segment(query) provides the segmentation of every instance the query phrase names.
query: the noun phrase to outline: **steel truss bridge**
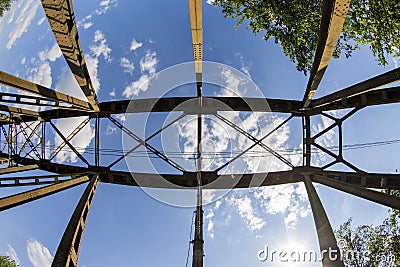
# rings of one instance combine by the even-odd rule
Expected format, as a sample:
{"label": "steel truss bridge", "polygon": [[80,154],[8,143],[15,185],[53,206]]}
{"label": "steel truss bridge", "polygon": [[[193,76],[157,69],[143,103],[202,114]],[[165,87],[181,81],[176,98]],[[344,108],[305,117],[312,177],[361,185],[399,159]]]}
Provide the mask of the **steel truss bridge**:
{"label": "steel truss bridge", "polygon": [[[0,155],[1,163],[9,166],[0,170],[0,187],[17,187],[39,185],[46,185],[26,192],[0,198],[1,211],[57,193],[83,183],[87,186],[66,228],[51,266],[77,266],[79,250],[89,211],[98,183],[111,183],[130,186],[139,186],[133,177],[140,177],[150,187],[160,186],[152,173],[133,173],[113,170],[113,166],[124,158],[128,153],[107,166],[100,165],[99,125],[101,120],[109,120],[145,147],[150,152],[178,170],[179,174],[159,174],[162,178],[174,184],[197,189],[197,202],[192,266],[203,266],[204,249],[203,228],[202,187],[218,179],[221,181],[216,188],[231,188],[230,177],[218,172],[237,158],[232,158],[226,164],[212,171],[201,170],[202,151],[201,142],[202,114],[211,113],[252,140],[254,144],[239,155],[243,155],[255,146],[261,146],[287,165],[291,170],[256,174],[262,178],[261,187],[291,183],[304,183],[310,202],[321,251],[329,248],[338,249],[333,231],[323,206],[312,182],[318,183],[396,209],[400,209],[400,199],[373,189],[400,189],[400,174],[370,173],[361,170],[343,157],[342,126],[343,122],[360,110],[374,106],[400,102],[400,87],[387,87],[387,85],[400,80],[400,67],[317,99],[313,97],[327,68],[342,28],[350,3],[346,0],[324,0],[317,49],[303,100],[267,99],[224,97],[207,98],[202,96],[202,0],[189,0],[190,21],[195,68],[197,96],[133,100],[134,109],[127,110],[130,101],[99,102],[91,81],[80,43],[73,9],[72,0],[42,0],[41,2],[56,40],[69,67],[86,97],[85,101],[17,77],[8,73],[0,72],[0,84],[16,89],[19,93],[0,93],[0,121],[2,144]],[[111,115],[127,113],[183,111],[183,117],[193,111],[184,109],[179,110],[180,104],[194,99],[196,104],[192,109],[198,111],[197,171],[187,171],[148,143],[149,139],[161,132],[163,128],[144,140],[136,136]],[[297,117],[302,119],[303,152],[303,165],[294,166],[280,154],[266,146],[263,141],[280,127]],[[217,111],[226,111],[227,106],[232,111],[271,112],[291,114],[286,120],[263,138],[257,139],[219,115]],[[83,155],[71,144],[71,140],[90,122],[95,124],[94,160]],[[65,137],[53,122],[53,120],[86,116],[85,120]],[[338,129],[338,150],[335,154],[315,141],[334,128]],[[85,166],[60,164],[53,159],[64,147],[69,147]],[[311,118],[318,115],[326,116],[334,121],[332,125],[313,136]],[[46,150],[46,132],[50,129],[64,141],[49,156]],[[312,166],[311,157],[316,148],[334,159],[323,167]],[[234,188],[245,188],[251,186],[250,182],[253,174],[238,174],[239,179]],[[49,172],[53,175],[31,176],[17,173],[36,169]],[[327,112],[339,109],[352,109],[349,113],[340,118],[333,117]],[[348,172],[326,170],[332,166],[341,163],[353,170]],[[340,260],[323,259],[323,266],[344,266]],[[212,105],[214,99],[223,103],[222,108]],[[47,106],[46,111],[34,111],[37,106]],[[22,104],[33,109],[19,108],[17,104]],[[2,178],[4,174],[16,175]],[[249,106],[257,106],[256,111]],[[266,102],[270,106],[261,105]]]}

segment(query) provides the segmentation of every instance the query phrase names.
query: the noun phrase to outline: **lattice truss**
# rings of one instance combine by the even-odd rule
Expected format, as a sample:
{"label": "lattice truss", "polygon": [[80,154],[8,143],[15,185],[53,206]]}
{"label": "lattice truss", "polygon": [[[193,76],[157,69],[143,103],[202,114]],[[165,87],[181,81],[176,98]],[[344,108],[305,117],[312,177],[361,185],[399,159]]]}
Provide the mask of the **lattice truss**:
{"label": "lattice truss", "polygon": [[[223,111],[212,105],[212,98],[202,97],[202,4],[200,0],[189,0],[197,91],[195,99],[201,114],[201,109],[214,110],[215,117],[238,131],[254,142],[253,145],[214,170],[206,171],[199,168],[195,172],[186,170],[163,153],[150,145],[148,141],[165,129],[168,125],[143,140],[111,116],[126,113],[129,100],[99,103],[88,72],[79,39],[71,0],[42,0],[42,5],[56,40],[69,67],[86,97],[85,101],[22,79],[5,72],[0,72],[0,84],[16,89],[20,94],[0,92],[1,164],[9,166],[0,169],[0,188],[39,185],[46,186],[0,199],[1,211],[57,193],[83,183],[88,184],[74,212],[57,249],[52,266],[76,266],[81,242],[88,214],[98,183],[111,183],[132,186],[138,186],[132,176],[140,175],[149,187],[159,185],[152,174],[116,171],[112,168],[137,148],[128,151],[107,166],[102,166],[100,158],[99,125],[101,120],[109,120],[150,152],[177,170],[179,174],[159,174],[167,181],[190,188],[197,188],[201,198],[201,187],[218,179],[229,181],[231,175],[219,175],[220,171],[254,147],[260,146],[288,166],[289,170],[257,174],[262,177],[261,186],[268,186],[300,182],[305,184],[311,206],[318,235],[320,249],[337,248],[335,237],[324,209],[312,183],[315,182],[393,208],[400,209],[400,199],[371,189],[400,189],[400,174],[365,173],[343,157],[342,126],[343,122],[360,110],[373,106],[400,102],[400,91],[398,87],[383,87],[400,79],[400,67],[317,99],[312,99],[328,66],[342,28],[350,2],[343,0],[324,0],[317,49],[303,100],[263,99],[247,99],[231,97],[213,97],[234,111],[252,112],[248,104],[267,100],[271,109],[258,105],[258,112],[271,112],[290,114],[286,120],[261,139],[257,139],[222,116],[218,111]],[[302,119],[303,152],[303,165],[295,166],[286,158],[263,143],[269,136],[294,118]],[[129,112],[167,112],[179,109],[180,104],[191,99],[187,97],[132,100],[137,108]],[[95,126],[94,159],[84,155],[70,141],[91,121]],[[193,243],[193,266],[203,266],[202,208],[200,200],[196,212],[196,234]],[[57,127],[53,120],[86,116],[67,137]],[[335,154],[316,140],[335,127],[338,131],[338,148]],[[64,148],[69,148],[80,159],[80,164],[58,164],[54,159]],[[312,134],[311,118],[323,115],[333,120],[332,125],[318,133]],[[312,157],[316,148],[334,159],[324,167],[312,166]],[[62,143],[50,151],[46,146],[46,134],[49,130],[62,139]],[[252,174],[241,174],[235,188],[249,188]],[[23,175],[23,171],[38,169],[54,174],[39,176]],[[336,164],[344,164],[352,170],[348,172],[326,170]],[[340,118],[333,117],[328,111],[348,109],[348,113]],[[322,266],[343,266],[342,262],[325,259]],[[18,108],[18,103],[28,107],[47,106],[46,110],[39,112],[26,108]],[[169,125],[186,116],[186,110],[183,114]],[[1,175],[16,173],[4,179]],[[201,159],[201,150],[198,148],[198,158]],[[220,188],[226,187],[223,182],[218,184]],[[202,127],[200,118],[198,128]]]}

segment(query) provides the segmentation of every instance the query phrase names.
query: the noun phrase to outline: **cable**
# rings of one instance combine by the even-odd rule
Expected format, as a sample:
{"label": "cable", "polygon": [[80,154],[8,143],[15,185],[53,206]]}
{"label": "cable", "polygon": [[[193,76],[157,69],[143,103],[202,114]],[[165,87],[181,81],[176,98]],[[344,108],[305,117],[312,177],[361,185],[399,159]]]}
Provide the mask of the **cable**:
{"label": "cable", "polygon": [[192,242],[192,234],[193,230],[194,220],[195,210],[192,215],[191,231],[190,232],[189,243],[186,262],[186,267],[188,266],[188,263],[190,251],[190,246]]}

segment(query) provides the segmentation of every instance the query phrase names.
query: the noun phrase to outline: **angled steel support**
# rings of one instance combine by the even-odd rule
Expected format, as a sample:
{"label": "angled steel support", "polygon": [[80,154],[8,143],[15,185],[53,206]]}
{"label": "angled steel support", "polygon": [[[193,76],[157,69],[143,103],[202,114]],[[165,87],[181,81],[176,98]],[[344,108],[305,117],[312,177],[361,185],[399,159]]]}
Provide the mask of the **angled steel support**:
{"label": "angled steel support", "polygon": [[324,0],[322,10],[322,15],[318,40],[317,47],[312,68],[310,72],[310,77],[308,82],[303,100],[304,105],[303,108],[308,108],[313,97],[327,68],[339,38],[350,4],[350,0]]}
{"label": "angled steel support", "polygon": [[237,159],[242,156],[253,148],[258,145],[269,136],[272,134],[284,125],[294,117],[295,116],[291,115],[285,120],[268,133],[264,136],[249,147],[231,159],[227,162],[222,165],[215,170],[217,172],[218,172],[230,164]]}
{"label": "angled steel support", "polygon": [[31,165],[19,166],[4,168],[0,168],[0,175],[13,173],[38,169],[38,165],[34,164]]}
{"label": "angled steel support", "polygon": [[319,183],[338,190],[357,196],[395,209],[400,210],[400,198],[395,196],[389,195],[381,192],[375,191],[358,186],[339,181],[322,176],[314,174],[310,177],[312,181]]}
{"label": "angled steel support", "polygon": [[167,157],[148,143],[143,140],[123,125],[115,119],[111,117],[108,117],[110,121],[133,139],[143,146],[145,147],[155,155],[176,169],[183,172],[185,171],[184,168],[172,160]]}
{"label": "angled steel support", "polygon": [[0,211],[6,210],[10,208],[14,207],[36,200],[50,195],[78,185],[89,180],[87,176],[83,176],[81,177],[69,180],[59,183],[32,190],[14,195],[6,197],[0,199]]}
{"label": "angled steel support", "polygon": [[88,117],[78,125],[66,138],[65,141],[64,141],[58,146],[50,157],[49,160],[52,160],[65,146],[69,142],[85,127],[90,120],[90,118]]}
{"label": "angled steel support", "polygon": [[[7,73],[0,71],[0,83],[13,88],[36,95],[48,100],[55,102],[55,105],[60,102],[72,105],[74,107],[85,109],[85,110],[90,109],[90,104],[85,101],[48,88],[23,79],[17,77]],[[32,97],[27,96],[23,96],[28,99]],[[42,98],[38,98],[38,100]]]}
{"label": "angled steel support", "polygon": [[56,40],[74,76],[93,109],[98,112],[98,100],[90,78],[80,43],[76,24],[72,2],[71,0],[42,0],[41,2]]}
{"label": "angled steel support", "polygon": [[275,151],[268,146],[264,144],[264,143],[242,129],[232,122],[222,116],[218,114],[214,115],[226,124],[228,125],[237,131],[251,140],[255,143],[256,143],[270,153],[277,158],[282,162],[291,168],[295,167],[292,163]]}
{"label": "angled steel support", "polygon": [[[315,224],[317,232],[321,254],[323,258],[322,261],[324,267],[344,267],[343,263],[340,259],[340,253],[339,249],[337,245],[336,239],[329,221],[324,208],[313,185],[309,176],[305,174],[304,178],[306,179],[304,181],[312,211]],[[335,251],[336,259],[331,259],[329,251]]]}
{"label": "angled steel support", "polygon": [[77,150],[67,139],[56,126],[53,122],[50,121],[50,124],[52,127],[56,132],[69,147],[83,162],[89,166],[90,166],[90,164]]}
{"label": "angled steel support", "polygon": [[352,97],[359,94],[369,92],[367,91],[373,90],[377,88],[400,80],[400,67],[380,75],[374,77],[367,80],[333,93],[315,100],[312,104],[312,108],[317,108],[326,105],[328,105],[340,100]]}
{"label": "angled steel support", "polygon": [[[174,124],[181,119],[187,115],[184,112],[183,114],[179,116],[175,119],[169,123],[163,126],[162,128],[155,132],[144,140],[144,142],[147,142],[160,133],[167,128]],[[120,157],[107,166],[109,169],[133,152],[137,149],[143,145],[141,144],[139,144],[137,145],[125,153]]]}
{"label": "angled steel support", "polygon": [[[21,148],[20,149],[19,156],[24,151],[26,146],[29,144],[33,150],[34,147],[31,141],[34,135],[38,133],[37,132],[41,123],[37,123],[34,129],[32,129],[27,125],[26,125],[31,131],[31,132],[28,137],[26,132],[22,127],[23,132],[25,136],[25,141]],[[37,155],[37,158],[40,158],[40,155]],[[35,150],[37,153],[36,149]]]}
{"label": "angled steel support", "polygon": [[56,252],[51,267],[76,267],[78,262],[78,258],[80,247],[81,242],[83,235],[92,201],[97,188],[98,182],[98,178],[96,175],[90,179],[90,182],[86,188],[76,207],[72,216],[69,222]]}

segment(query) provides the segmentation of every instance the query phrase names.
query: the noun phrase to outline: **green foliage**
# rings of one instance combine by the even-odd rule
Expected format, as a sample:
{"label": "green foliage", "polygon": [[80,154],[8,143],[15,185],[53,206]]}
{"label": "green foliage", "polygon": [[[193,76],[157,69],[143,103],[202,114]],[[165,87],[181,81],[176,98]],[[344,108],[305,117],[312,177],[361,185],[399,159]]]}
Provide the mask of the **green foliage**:
{"label": "green foliage", "polygon": [[18,267],[18,266],[15,261],[10,259],[10,257],[6,256],[1,256],[0,254],[0,267]]}
{"label": "green foliage", "polygon": [[[311,68],[317,44],[321,16],[322,0],[292,0],[288,1],[282,0],[215,0],[214,4],[220,6],[225,16],[237,19],[236,28],[246,20],[250,29],[256,34],[263,33],[265,41],[273,37],[276,43],[280,44],[285,55],[296,64],[296,68],[306,74]],[[358,50],[361,45],[369,46],[373,54],[377,59],[379,64],[386,65],[389,53],[400,57],[400,1],[396,0],[352,0],[342,33],[336,47],[333,57],[338,59],[342,54],[349,58],[354,50]]]}
{"label": "green foliage", "polygon": [[9,10],[10,7],[13,0],[0,0],[0,17],[2,17],[4,12],[8,10]]}
{"label": "green foliage", "polygon": [[[384,220],[382,224],[374,227],[372,226],[361,225],[353,229],[351,224],[352,222],[352,218],[340,226],[336,232],[336,236],[339,244],[346,244],[342,249],[343,257],[345,265],[349,267],[367,266],[376,267],[387,267],[400,266],[400,212],[397,210],[390,210],[389,217]],[[399,191],[397,190],[390,193],[400,197]]]}

